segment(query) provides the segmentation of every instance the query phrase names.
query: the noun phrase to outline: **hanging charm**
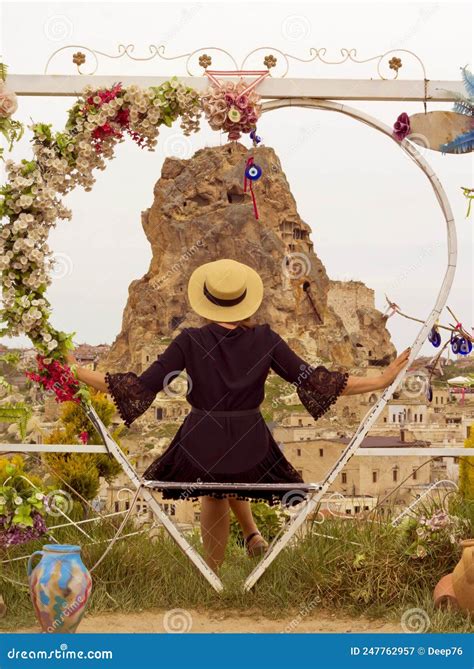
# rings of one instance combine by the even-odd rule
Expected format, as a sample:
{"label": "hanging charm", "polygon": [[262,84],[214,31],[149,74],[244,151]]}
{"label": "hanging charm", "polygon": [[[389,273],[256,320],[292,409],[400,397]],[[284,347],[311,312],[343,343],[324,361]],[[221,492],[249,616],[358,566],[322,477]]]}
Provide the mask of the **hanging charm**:
{"label": "hanging charm", "polygon": [[[255,131],[257,121],[262,112],[261,98],[256,91],[256,87],[263,79],[269,75],[269,71],[253,70],[218,71],[205,69],[205,74],[212,83],[201,99],[201,105],[212,129],[227,132],[229,140],[239,140],[242,134],[250,133]],[[241,76],[240,81],[236,83],[231,81],[222,82],[216,76]],[[257,78],[249,83],[245,82],[241,75],[250,75]]]}
{"label": "hanging charm", "polygon": [[254,160],[253,155],[247,159],[244,177],[244,193],[250,191],[252,198],[255,216],[256,220],[260,219],[259,218],[255,195],[254,194],[252,186],[252,182],[260,179],[262,175],[262,168],[257,164],[253,162]]}

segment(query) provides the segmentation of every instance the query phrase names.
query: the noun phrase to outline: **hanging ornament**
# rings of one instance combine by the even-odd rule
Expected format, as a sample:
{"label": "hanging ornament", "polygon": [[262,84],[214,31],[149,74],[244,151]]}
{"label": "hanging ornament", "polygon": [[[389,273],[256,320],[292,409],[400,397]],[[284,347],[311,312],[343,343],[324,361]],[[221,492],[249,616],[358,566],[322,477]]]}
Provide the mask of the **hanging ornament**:
{"label": "hanging ornament", "polygon": [[254,146],[257,146],[262,140],[256,133],[256,129],[255,129],[250,132],[250,138],[252,139]]}
{"label": "hanging ornament", "polygon": [[261,178],[262,174],[262,168],[257,164],[253,163],[253,156],[248,158],[245,169],[244,180],[244,193],[250,191],[252,198],[254,209],[255,218],[258,220],[259,218],[257,206],[255,197],[252,186],[252,182],[256,181]]}
{"label": "hanging ornament", "polygon": [[428,402],[431,402],[433,398],[433,393],[431,383],[428,382],[426,389],[425,395]]}
{"label": "hanging ornament", "polygon": [[254,163],[250,163],[250,165],[248,161],[245,173],[246,178],[252,181],[256,181],[261,178],[262,172],[262,168],[258,165]]}
{"label": "hanging ornament", "polygon": [[465,338],[460,338],[459,345],[459,353],[462,355],[467,355],[471,353],[472,349],[472,342],[469,340]]}
{"label": "hanging ornament", "polygon": [[441,336],[439,332],[436,327],[437,326],[433,326],[428,336],[428,340],[432,343],[433,346],[437,348],[440,346],[441,342]]}
{"label": "hanging ornament", "polygon": [[[201,105],[212,129],[227,132],[229,140],[238,140],[242,134],[250,133],[255,131],[257,121],[262,112],[261,98],[256,92],[255,87],[269,74],[269,70],[261,71],[240,70],[232,71],[219,71],[206,69],[205,73],[212,83],[201,99]],[[242,79],[237,84],[231,81],[223,82],[217,79],[217,75],[227,76],[244,75],[257,76],[255,80],[248,83]]]}

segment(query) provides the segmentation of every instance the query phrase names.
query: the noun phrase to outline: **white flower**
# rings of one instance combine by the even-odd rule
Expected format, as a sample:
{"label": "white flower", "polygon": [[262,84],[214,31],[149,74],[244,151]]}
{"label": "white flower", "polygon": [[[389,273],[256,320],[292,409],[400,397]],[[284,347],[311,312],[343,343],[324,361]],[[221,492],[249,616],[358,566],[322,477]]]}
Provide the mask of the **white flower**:
{"label": "white flower", "polygon": [[17,505],[21,505],[23,503],[23,499],[19,496],[18,496],[14,498],[14,504]]}

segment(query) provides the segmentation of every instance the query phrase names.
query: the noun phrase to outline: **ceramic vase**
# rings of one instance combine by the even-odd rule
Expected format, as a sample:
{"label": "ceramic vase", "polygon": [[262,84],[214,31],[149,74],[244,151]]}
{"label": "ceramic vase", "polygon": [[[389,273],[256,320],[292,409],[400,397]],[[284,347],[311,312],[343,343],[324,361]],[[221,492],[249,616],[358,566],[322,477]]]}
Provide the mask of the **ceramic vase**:
{"label": "ceramic vase", "polygon": [[460,608],[466,611],[474,612],[474,539],[468,539],[460,542],[463,551],[461,557],[453,572],[453,587],[456,598]]}
{"label": "ceramic vase", "polygon": [[[79,545],[57,545],[53,544],[44,546],[42,550],[36,551],[30,556],[27,569],[28,573],[30,594],[37,619],[43,631],[47,633],[74,633],[84,614],[91,591],[91,577],[81,558]],[[40,555],[41,559],[36,566],[32,567],[33,560],[36,555]]]}

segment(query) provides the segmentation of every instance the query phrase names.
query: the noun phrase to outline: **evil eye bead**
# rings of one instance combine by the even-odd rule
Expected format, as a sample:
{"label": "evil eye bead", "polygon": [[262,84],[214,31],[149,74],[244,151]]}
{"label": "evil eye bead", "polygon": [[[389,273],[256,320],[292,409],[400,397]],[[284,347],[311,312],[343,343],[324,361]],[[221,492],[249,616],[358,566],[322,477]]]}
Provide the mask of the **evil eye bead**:
{"label": "evil eye bead", "polygon": [[259,165],[255,164],[251,164],[246,168],[245,175],[249,180],[254,181],[258,180],[261,177],[262,173],[262,169]]}
{"label": "evil eye bead", "polygon": [[433,398],[433,393],[431,384],[428,384],[426,391],[426,398],[428,402],[431,402]]}
{"label": "evil eye bead", "polygon": [[459,339],[459,353],[463,355],[468,355],[472,350],[472,343],[471,341],[464,338]]}
{"label": "evil eye bead", "polygon": [[241,114],[239,110],[235,107],[232,107],[228,112],[227,116],[228,116],[229,120],[234,123],[238,123],[239,122],[241,118]]}
{"label": "evil eye bead", "polygon": [[436,328],[432,328],[428,336],[428,339],[432,344],[436,348],[440,346],[441,342],[441,336],[437,329]]}
{"label": "evil eye bead", "polygon": [[451,345],[452,351],[454,354],[458,354],[460,350],[460,340],[458,337],[454,337],[451,341]]}
{"label": "evil eye bead", "polygon": [[252,130],[250,133],[250,137],[253,141],[255,144],[259,144],[262,140],[261,141],[261,137],[256,134],[256,130]]}

